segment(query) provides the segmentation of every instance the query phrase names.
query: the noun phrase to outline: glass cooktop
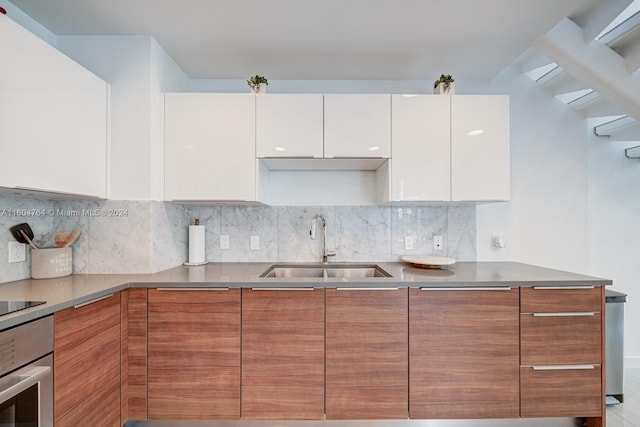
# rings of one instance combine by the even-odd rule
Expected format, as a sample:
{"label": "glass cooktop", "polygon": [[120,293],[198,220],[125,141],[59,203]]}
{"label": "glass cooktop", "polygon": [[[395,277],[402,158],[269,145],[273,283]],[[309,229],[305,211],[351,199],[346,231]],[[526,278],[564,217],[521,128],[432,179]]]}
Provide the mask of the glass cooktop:
{"label": "glass cooktop", "polygon": [[46,301],[0,301],[0,316],[12,313],[21,310],[29,308],[46,303]]}

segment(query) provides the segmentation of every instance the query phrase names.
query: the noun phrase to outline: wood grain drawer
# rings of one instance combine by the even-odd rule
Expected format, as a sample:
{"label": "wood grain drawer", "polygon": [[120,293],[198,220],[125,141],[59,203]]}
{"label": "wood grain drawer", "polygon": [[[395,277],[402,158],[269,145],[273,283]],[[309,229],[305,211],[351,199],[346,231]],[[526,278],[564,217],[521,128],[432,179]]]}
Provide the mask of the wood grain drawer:
{"label": "wood grain drawer", "polygon": [[546,313],[542,315],[528,314],[520,314],[520,331],[521,365],[560,364],[582,364],[586,363],[601,364],[602,350],[601,338],[602,328],[602,313],[554,313],[550,316]]}
{"label": "wood grain drawer", "polygon": [[521,304],[520,311],[524,313],[547,312],[586,312],[591,311],[598,312],[602,310],[603,296],[603,291],[602,287],[559,287],[555,288],[549,287],[520,287]]}
{"label": "wood grain drawer", "polygon": [[553,367],[539,367],[537,371],[532,367],[521,367],[520,373],[521,383],[521,417],[602,417],[601,365],[594,365],[589,369],[553,369]]}

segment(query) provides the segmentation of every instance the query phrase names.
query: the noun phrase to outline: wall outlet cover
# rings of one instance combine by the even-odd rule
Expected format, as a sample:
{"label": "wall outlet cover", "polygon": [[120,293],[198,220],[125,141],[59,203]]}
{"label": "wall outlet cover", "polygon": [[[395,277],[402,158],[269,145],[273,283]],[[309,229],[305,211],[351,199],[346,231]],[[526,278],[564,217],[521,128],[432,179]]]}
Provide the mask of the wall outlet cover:
{"label": "wall outlet cover", "polygon": [[433,239],[433,249],[437,251],[439,250],[443,250],[443,237],[441,236],[434,236]]}
{"label": "wall outlet cover", "polygon": [[8,242],[8,263],[26,262],[26,244],[21,243],[17,242]]}

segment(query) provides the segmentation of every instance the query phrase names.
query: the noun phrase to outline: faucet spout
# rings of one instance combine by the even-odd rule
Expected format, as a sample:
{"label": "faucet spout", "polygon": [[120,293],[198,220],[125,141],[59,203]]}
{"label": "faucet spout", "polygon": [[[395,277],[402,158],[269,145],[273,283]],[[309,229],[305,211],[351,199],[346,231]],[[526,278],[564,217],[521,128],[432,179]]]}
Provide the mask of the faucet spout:
{"label": "faucet spout", "polygon": [[326,227],[327,223],[325,217],[319,214],[314,217],[312,222],[312,226],[310,232],[310,238],[315,240],[316,236],[316,231],[318,223],[322,226],[323,236],[323,249],[322,262],[327,264],[329,257],[337,256],[335,251],[329,251],[327,247],[326,240],[327,242],[326,235]]}

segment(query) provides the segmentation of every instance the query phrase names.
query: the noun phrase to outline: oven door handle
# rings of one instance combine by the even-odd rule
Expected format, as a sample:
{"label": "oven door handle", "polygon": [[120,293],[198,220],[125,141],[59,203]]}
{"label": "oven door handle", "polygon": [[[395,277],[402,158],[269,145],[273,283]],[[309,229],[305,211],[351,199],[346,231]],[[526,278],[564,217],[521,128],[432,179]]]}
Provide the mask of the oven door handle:
{"label": "oven door handle", "polygon": [[51,373],[51,367],[47,366],[37,366],[23,372],[16,376],[21,380],[19,382],[0,391],[0,403],[3,403],[11,399],[37,383]]}

